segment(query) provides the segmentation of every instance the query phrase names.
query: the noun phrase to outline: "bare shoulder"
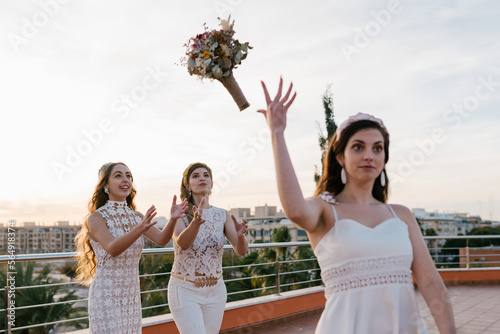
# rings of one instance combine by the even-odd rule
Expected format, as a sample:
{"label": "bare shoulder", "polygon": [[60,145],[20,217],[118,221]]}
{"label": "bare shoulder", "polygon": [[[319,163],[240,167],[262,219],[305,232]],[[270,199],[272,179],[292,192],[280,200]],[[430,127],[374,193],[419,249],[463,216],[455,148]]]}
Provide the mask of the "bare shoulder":
{"label": "bare shoulder", "polygon": [[331,208],[332,204],[328,202],[320,196],[313,197],[309,197],[305,199],[309,204],[311,209],[317,213],[317,218],[316,227],[309,232],[319,232],[321,235],[324,228],[330,229],[330,226],[324,222],[334,221],[333,216],[333,212]]}
{"label": "bare shoulder", "polygon": [[99,212],[95,211],[88,216],[87,220],[89,224],[98,224],[105,223],[106,221],[105,219]]}
{"label": "bare shoulder", "polygon": [[328,207],[329,205],[328,203],[319,196],[314,196],[316,197],[309,197],[305,199],[306,201],[306,202],[310,203],[311,206],[316,209],[321,209],[324,207]]}
{"label": "bare shoulder", "polygon": [[96,211],[94,212],[88,216],[87,221],[88,226],[91,231],[96,230],[103,227],[107,227],[106,223],[106,219],[98,212]]}
{"label": "bare shoulder", "polygon": [[325,210],[331,211],[330,207],[332,203],[329,203],[325,200],[319,196],[314,196],[316,197],[309,197],[305,199],[308,204],[309,204],[311,209],[315,211],[320,213],[320,217],[324,215]]}
{"label": "bare shoulder", "polygon": [[134,210],[132,211],[142,219],[144,216],[141,212]]}
{"label": "bare shoulder", "polygon": [[414,216],[411,210],[407,207],[403,205],[397,204],[390,204],[391,206],[394,210],[397,216],[408,224],[412,224],[416,223],[415,217]]}

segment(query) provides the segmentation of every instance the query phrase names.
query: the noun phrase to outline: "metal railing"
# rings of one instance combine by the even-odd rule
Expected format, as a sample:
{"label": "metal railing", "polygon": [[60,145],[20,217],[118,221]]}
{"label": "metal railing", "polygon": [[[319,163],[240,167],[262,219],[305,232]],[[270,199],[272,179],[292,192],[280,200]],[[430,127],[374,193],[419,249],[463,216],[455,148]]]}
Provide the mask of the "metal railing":
{"label": "metal railing", "polygon": [[[494,270],[500,269],[500,246],[490,246],[482,245],[470,246],[477,241],[487,239],[500,239],[500,235],[474,235],[472,236],[425,236],[424,238],[427,242],[429,251],[438,270],[455,269],[457,268],[469,270],[473,268],[479,268],[483,270],[490,268]],[[444,240],[463,240],[463,244],[453,247],[445,247],[445,244],[439,246],[437,242]],[[485,250],[488,253],[484,254]]]}
{"label": "metal railing", "polygon": [[[245,277],[238,277],[234,275],[225,275],[224,282],[228,285],[233,282],[242,282],[246,280],[263,279],[261,280],[272,279],[273,285],[245,290],[228,292],[228,296],[243,294],[261,295],[273,293],[279,296],[283,288],[287,289],[303,285],[321,285],[320,270],[315,258],[306,259],[274,261],[265,263],[257,263],[223,267],[224,271],[241,271],[245,268],[256,268],[264,266],[275,267],[270,273],[262,274]],[[489,265],[485,269],[500,270],[500,260],[475,262],[470,260],[475,256],[474,251],[479,249],[484,250],[489,248],[479,247],[469,247],[471,240],[478,239],[500,239],[500,235],[487,235],[485,236],[440,236],[424,237],[428,244],[429,251],[439,270],[446,270],[451,266],[459,266],[457,270],[474,270],[474,265]],[[0,289],[0,294],[5,296],[6,305],[0,305],[0,319],[6,319],[6,328],[0,329],[0,333],[9,333],[49,325],[62,325],[77,321],[88,320],[87,316],[48,322],[20,327],[9,327],[9,316],[13,310],[24,310],[63,304],[71,304],[87,302],[87,298],[32,305],[24,305],[10,309],[12,293],[23,290],[38,288],[78,286],[79,282],[62,282],[29,286],[10,286],[6,276],[7,286]],[[15,255],[15,262],[32,262],[66,260],[73,260],[77,253],[26,254]],[[443,248],[435,245],[431,247],[435,240],[465,239],[465,247],[451,247],[444,249],[449,252],[458,252],[464,248],[466,253],[455,255],[454,262],[442,261]],[[266,243],[249,244],[249,251],[266,248],[283,248],[305,246],[311,246],[307,240],[300,242]],[[143,249],[142,256],[173,254],[173,248]],[[302,262],[313,262],[312,267],[300,270],[282,271],[283,267],[290,264],[297,264]],[[308,279],[298,282],[292,282],[282,283],[283,277],[307,273]],[[161,273],[147,274],[140,275],[140,278],[146,278],[162,276],[170,276],[170,271]],[[142,295],[152,293],[166,293],[167,287],[151,290],[141,291]],[[158,308],[168,308],[168,303],[161,304],[142,307],[142,311]],[[13,259],[8,255],[0,255],[0,267]],[[480,254],[481,258],[494,257],[500,257],[500,254],[490,253],[492,254]],[[225,245],[224,250],[232,250],[231,245]],[[9,268],[5,273],[9,274]]]}
{"label": "metal railing", "polygon": [[[224,283],[228,283],[256,279],[272,279],[274,283],[263,288],[256,288],[247,290],[228,292],[228,297],[246,293],[261,293],[261,295],[273,293],[279,296],[283,288],[308,284],[320,284],[319,271],[316,258],[278,261],[222,267],[223,271],[237,271],[247,268],[265,266],[275,266],[275,270],[272,274],[268,274],[245,277],[235,277],[225,274]],[[26,286],[13,286],[9,284],[6,274],[7,286],[0,288],[0,295],[5,296],[5,305],[0,305],[0,319],[6,319],[5,328],[0,328],[0,333],[14,333],[21,330],[52,325],[64,325],[72,322],[88,320],[88,316],[47,322],[24,326],[10,326],[10,315],[18,310],[24,310],[64,304],[86,303],[89,299],[85,298],[48,303],[10,307],[13,293],[29,289],[80,286],[79,282],[63,282]],[[77,252],[63,253],[27,254],[15,255],[15,262],[50,262],[62,260],[74,260]],[[306,246],[311,246],[308,241],[302,242],[268,243],[253,244],[249,245],[249,251],[266,248],[282,248]],[[278,269],[285,264],[301,263],[299,262],[314,262],[313,268],[286,272],[282,272]],[[310,279],[299,282],[280,284],[285,275],[307,273]],[[143,249],[142,256],[173,254],[173,248],[161,248]],[[13,258],[8,255],[0,255],[0,266],[6,265],[9,274],[8,264]],[[170,272],[143,274],[139,278],[148,278],[162,276],[170,276]],[[160,308],[167,309],[168,303],[141,307],[142,311]],[[141,291],[141,295],[153,293],[162,293],[166,294],[167,288],[163,287],[159,289]],[[225,245],[224,250],[234,251],[230,245]]]}

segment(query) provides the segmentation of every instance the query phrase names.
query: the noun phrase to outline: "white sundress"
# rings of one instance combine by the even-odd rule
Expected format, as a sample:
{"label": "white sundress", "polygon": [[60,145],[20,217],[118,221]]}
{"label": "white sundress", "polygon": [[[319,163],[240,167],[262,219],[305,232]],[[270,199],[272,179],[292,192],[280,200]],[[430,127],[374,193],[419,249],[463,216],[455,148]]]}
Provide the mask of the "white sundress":
{"label": "white sundress", "polygon": [[337,212],[332,204],[335,220],[335,224],[318,243],[314,251],[320,265],[322,278],[325,285],[326,304],[316,329],[315,334],[337,333],[344,334],[421,334],[428,333],[418,307],[410,268],[413,260],[412,246],[409,238],[408,225],[398,218],[390,205],[388,207],[394,216],[371,228],[351,219],[338,219]]}

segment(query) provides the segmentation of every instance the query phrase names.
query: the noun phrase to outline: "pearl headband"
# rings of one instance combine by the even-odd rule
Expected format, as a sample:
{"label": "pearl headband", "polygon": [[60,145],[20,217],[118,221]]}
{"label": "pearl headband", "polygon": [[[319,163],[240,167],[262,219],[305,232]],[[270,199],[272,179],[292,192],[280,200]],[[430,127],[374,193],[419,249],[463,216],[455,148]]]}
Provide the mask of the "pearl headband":
{"label": "pearl headband", "polygon": [[377,118],[372,115],[364,113],[358,113],[355,115],[351,116],[338,127],[336,131],[337,135],[337,138],[340,138],[341,132],[347,128],[350,124],[360,121],[366,120],[374,122],[380,125],[381,128],[386,132],[388,137],[389,137],[389,133],[383,122],[380,118]]}

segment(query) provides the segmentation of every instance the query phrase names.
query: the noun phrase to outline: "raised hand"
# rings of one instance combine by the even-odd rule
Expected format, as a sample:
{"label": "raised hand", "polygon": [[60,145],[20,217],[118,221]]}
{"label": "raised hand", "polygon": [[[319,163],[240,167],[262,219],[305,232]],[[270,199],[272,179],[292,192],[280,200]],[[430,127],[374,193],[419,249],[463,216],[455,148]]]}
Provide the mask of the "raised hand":
{"label": "raised hand", "polygon": [[199,208],[193,207],[194,214],[191,223],[193,223],[199,225],[203,224],[205,221],[202,217],[203,210],[203,206],[205,201],[205,197],[204,199],[203,197],[199,205]]}
{"label": "raised hand", "polygon": [[180,204],[176,204],[177,198],[176,194],[175,196],[174,194],[171,209],[170,218],[173,220],[177,220],[177,219],[185,216],[185,212],[186,212],[188,208],[188,204],[187,199],[184,199]]}
{"label": "raised hand", "polygon": [[158,222],[152,220],[157,213],[154,205],[152,205],[148,210],[144,216],[142,220],[138,225],[141,231],[141,233],[143,233],[149,230],[149,228],[156,224]]}
{"label": "raised hand", "polygon": [[263,88],[267,106],[267,110],[261,109],[257,111],[262,113],[265,117],[268,124],[272,132],[283,132],[286,126],[286,114],[288,109],[293,102],[296,96],[296,91],[293,95],[289,101],[291,91],[292,93],[293,83],[291,83],[287,92],[283,98],[281,98],[282,94],[283,84],[283,80],[284,79],[280,78],[278,93],[272,101],[271,99],[265,83],[262,80],[261,83]]}
{"label": "raised hand", "polygon": [[237,235],[238,239],[241,239],[245,237],[245,234],[247,230],[247,222],[245,219],[241,222],[243,223],[238,223],[238,222],[234,215],[231,215],[231,217],[233,221]]}

